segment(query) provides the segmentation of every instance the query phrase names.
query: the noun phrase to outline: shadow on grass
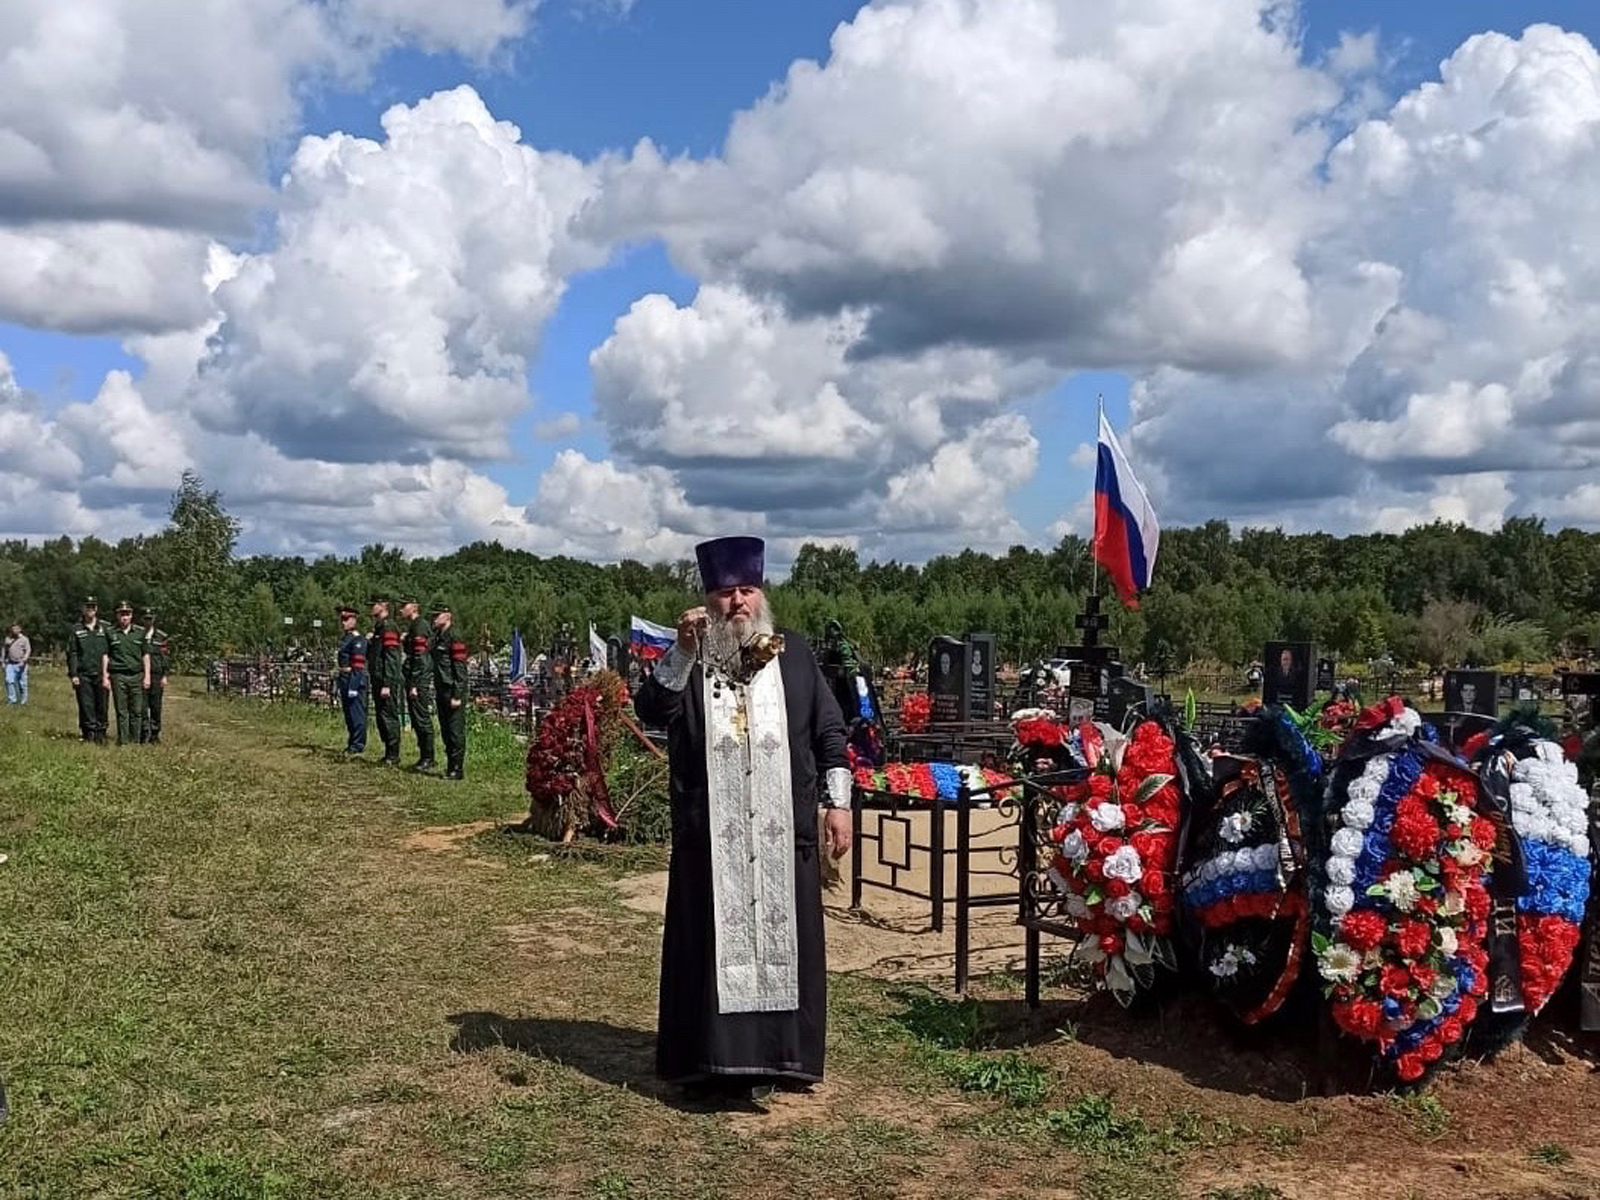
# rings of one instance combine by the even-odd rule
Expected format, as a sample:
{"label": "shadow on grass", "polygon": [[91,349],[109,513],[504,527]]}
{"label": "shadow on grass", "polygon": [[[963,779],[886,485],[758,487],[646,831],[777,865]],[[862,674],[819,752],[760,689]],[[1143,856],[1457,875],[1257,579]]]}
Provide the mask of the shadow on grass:
{"label": "shadow on grass", "polygon": [[[1243,1030],[1223,1020],[1204,996],[1181,992],[1160,997],[1142,996],[1132,1009],[1122,1009],[1107,992],[1080,998],[1046,999],[1036,1011],[1021,997],[954,1000],[919,987],[892,991],[889,997],[903,1007],[890,1018],[919,1040],[946,1047],[989,1050],[1011,1050],[1069,1041],[1095,1047],[1117,1059],[1166,1067],[1194,1085],[1205,1089],[1284,1102],[1298,1101],[1316,1093],[1324,1082],[1314,1034],[1314,1018],[1286,1013],[1283,1021],[1265,1029]],[[1365,1062],[1358,1062],[1358,1077],[1341,1075],[1335,1085],[1342,1091],[1365,1091],[1370,1082]]]}
{"label": "shadow on grass", "polygon": [[658,1079],[654,1072],[655,1032],[593,1020],[523,1017],[511,1018],[494,1012],[474,1011],[450,1014],[446,1019],[457,1028],[449,1047],[456,1053],[476,1053],[502,1047],[565,1066],[605,1085],[629,1090],[684,1112],[755,1111],[748,1097],[692,1094]]}

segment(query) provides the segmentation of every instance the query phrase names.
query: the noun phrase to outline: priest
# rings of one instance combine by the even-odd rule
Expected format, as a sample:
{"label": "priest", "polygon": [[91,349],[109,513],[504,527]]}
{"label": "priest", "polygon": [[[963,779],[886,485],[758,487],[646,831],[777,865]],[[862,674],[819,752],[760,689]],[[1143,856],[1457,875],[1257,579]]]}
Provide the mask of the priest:
{"label": "priest", "polygon": [[668,731],[673,832],[663,947],[657,1053],[657,1075],[695,1090],[766,1099],[775,1086],[805,1087],[823,1076],[826,988],[817,806],[823,803],[825,848],[838,858],[851,844],[850,787],[842,716],[807,642],[792,632],[775,633],[764,593],[764,543],[756,538],[730,536],[696,546],[705,603],[681,614],[675,643],[634,697],[639,717]]}

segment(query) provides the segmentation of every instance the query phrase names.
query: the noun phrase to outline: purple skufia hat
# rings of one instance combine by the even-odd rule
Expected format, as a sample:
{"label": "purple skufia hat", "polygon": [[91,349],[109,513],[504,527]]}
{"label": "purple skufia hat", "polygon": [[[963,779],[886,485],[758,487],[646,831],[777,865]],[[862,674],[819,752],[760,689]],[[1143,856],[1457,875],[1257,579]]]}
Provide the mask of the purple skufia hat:
{"label": "purple skufia hat", "polygon": [[754,537],[725,537],[701,543],[695,547],[703,591],[710,592],[741,586],[761,587],[764,583],[764,541]]}

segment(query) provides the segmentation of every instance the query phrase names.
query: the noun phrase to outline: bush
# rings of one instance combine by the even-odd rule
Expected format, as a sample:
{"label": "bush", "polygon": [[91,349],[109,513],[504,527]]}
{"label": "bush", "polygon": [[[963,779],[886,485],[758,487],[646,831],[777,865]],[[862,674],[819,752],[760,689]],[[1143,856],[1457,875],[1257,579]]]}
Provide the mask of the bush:
{"label": "bush", "polygon": [[630,843],[663,843],[671,838],[671,819],[667,763],[640,743],[631,732],[625,730],[615,743],[607,766],[606,777],[612,807],[623,840]]}

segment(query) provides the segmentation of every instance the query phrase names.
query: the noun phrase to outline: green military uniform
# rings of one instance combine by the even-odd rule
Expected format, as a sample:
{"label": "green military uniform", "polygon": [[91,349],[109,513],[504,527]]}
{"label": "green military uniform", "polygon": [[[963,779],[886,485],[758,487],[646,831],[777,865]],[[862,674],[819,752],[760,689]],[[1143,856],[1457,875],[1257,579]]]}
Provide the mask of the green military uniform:
{"label": "green military uniform", "polygon": [[[104,660],[108,649],[107,634],[109,627],[95,618],[92,624],[85,620],[75,626],[68,639],[66,655],[69,680],[74,680],[81,740],[97,742],[104,742],[108,720],[108,691],[104,681]],[[85,599],[84,610],[96,609],[96,600],[91,596]]]}
{"label": "green military uniform", "polygon": [[[434,686],[431,654],[432,626],[420,613],[410,622],[403,636],[404,677],[410,721],[417,741],[419,758],[415,766],[417,770],[428,770],[435,766],[434,745],[433,698]],[[406,603],[417,603],[413,598]]]}
{"label": "green military uniform", "polygon": [[[467,643],[450,622],[435,628],[430,645],[441,736],[447,757],[446,779],[464,779],[464,762],[466,743],[466,712],[469,699]],[[434,609],[434,616],[449,615],[449,608],[442,607]]]}
{"label": "green military uniform", "polygon": [[[149,665],[145,630],[131,624],[127,630],[114,626],[107,631],[107,656],[112,696],[117,716],[117,744],[138,743],[142,739],[144,708],[144,693],[149,677]],[[131,615],[132,607],[123,601],[118,608],[118,615],[125,611]]]}
{"label": "green military uniform", "polygon": [[148,611],[141,617],[144,623],[150,664],[150,682],[144,693],[144,723],[141,741],[152,744],[160,744],[164,693],[171,657],[170,636],[154,626],[154,613]]}
{"label": "green military uniform", "polygon": [[[373,631],[369,637],[367,655],[373,704],[378,732],[385,749],[384,762],[391,765],[399,765],[401,741],[400,706],[404,688],[404,656],[400,628],[388,614],[375,620]],[[387,604],[386,598],[373,597],[372,605]],[[390,691],[386,697],[382,693],[386,687]]]}

